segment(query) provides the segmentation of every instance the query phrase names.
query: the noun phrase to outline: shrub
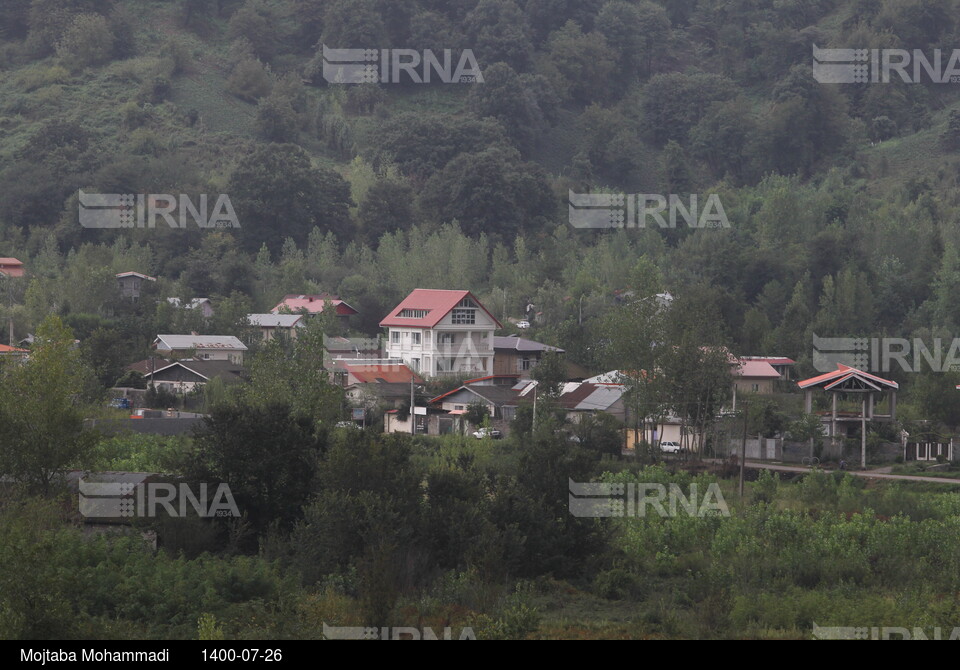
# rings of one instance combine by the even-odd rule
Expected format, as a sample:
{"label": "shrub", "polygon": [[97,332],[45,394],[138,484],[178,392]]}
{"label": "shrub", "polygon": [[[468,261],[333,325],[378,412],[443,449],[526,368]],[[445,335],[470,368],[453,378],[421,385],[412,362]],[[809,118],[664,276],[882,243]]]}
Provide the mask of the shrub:
{"label": "shrub", "polygon": [[266,67],[258,60],[250,58],[242,61],[235,67],[227,82],[227,90],[234,95],[243,100],[250,102],[254,102],[270,94],[273,86],[273,82],[270,74]]}
{"label": "shrub", "polygon": [[106,62],[111,59],[114,49],[114,37],[107,19],[102,16],[89,14],[83,14],[76,17],[56,46],[57,55],[66,64],[76,70]]}

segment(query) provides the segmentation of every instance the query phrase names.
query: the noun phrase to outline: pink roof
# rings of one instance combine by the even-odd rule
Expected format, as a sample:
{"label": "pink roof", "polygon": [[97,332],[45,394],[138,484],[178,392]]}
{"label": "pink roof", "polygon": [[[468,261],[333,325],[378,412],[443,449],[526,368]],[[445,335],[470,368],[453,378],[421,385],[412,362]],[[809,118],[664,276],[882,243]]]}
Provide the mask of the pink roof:
{"label": "pink roof", "polygon": [[358,311],[336,296],[325,294],[302,295],[294,294],[288,294],[272,309],[270,313],[279,313],[283,308],[292,313],[297,313],[304,309],[311,314],[322,313],[326,301],[335,307],[336,314],[342,316],[357,315]]}
{"label": "pink roof", "polygon": [[798,382],[798,386],[802,389],[804,389],[835,381],[845,380],[855,376],[859,376],[866,380],[869,380],[894,389],[899,389],[899,384],[893,381],[884,379],[842,364],[837,363],[837,370],[833,371],[805,380]]}
{"label": "pink roof", "polygon": [[23,263],[15,258],[0,258],[0,274],[4,274],[13,277],[20,277],[24,275]]}
{"label": "pink roof", "polygon": [[732,370],[733,374],[740,377],[747,378],[779,379],[782,376],[768,362],[755,360],[746,360],[740,359],[739,366],[735,365]]}
{"label": "pink roof", "polygon": [[[458,290],[415,289],[380,322],[380,327],[391,327],[433,328],[464,298],[469,297],[493,320],[497,328],[502,328],[500,322],[467,290]],[[421,318],[403,318],[398,316],[403,309],[427,310],[426,316]]]}

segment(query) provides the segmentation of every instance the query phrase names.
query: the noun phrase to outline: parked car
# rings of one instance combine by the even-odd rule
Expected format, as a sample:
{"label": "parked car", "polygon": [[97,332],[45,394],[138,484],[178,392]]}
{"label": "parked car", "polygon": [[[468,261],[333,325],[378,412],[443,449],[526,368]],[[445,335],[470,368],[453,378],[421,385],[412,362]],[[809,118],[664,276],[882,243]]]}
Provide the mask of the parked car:
{"label": "parked car", "polygon": [[679,453],[683,451],[683,449],[679,443],[675,441],[661,441],[659,444],[661,453]]}
{"label": "parked car", "polygon": [[127,398],[114,398],[109,402],[109,407],[121,409],[131,409],[132,406],[130,400]]}
{"label": "parked car", "polygon": [[486,437],[489,437],[493,439],[502,439],[502,432],[496,429],[485,428],[481,428],[471,434],[477,439],[482,439]]}
{"label": "parked car", "polygon": [[361,428],[356,422],[352,421],[340,421],[336,423],[336,428],[342,428],[355,429],[360,430]]}
{"label": "parked car", "polygon": [[520,329],[529,329],[531,326],[530,322],[526,320],[521,320],[516,323],[516,327]]}

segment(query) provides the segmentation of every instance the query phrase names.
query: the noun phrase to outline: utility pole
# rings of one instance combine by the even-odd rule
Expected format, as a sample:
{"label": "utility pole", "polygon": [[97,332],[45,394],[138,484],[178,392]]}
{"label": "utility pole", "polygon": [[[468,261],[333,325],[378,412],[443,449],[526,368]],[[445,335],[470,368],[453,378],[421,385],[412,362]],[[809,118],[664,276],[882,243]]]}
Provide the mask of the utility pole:
{"label": "utility pole", "polygon": [[411,435],[415,435],[415,407],[414,384],[414,376],[415,375],[411,374],[410,387],[410,413],[411,431]]}
{"label": "utility pole", "polygon": [[747,433],[747,411],[748,405],[745,400],[742,404],[743,410],[743,434],[742,439],[739,478],[739,496],[742,501],[744,494],[745,464],[745,457]]}
{"label": "utility pole", "polygon": [[531,432],[535,432],[536,420],[537,393],[538,391],[538,383],[534,381],[534,389],[533,412],[532,421]]}

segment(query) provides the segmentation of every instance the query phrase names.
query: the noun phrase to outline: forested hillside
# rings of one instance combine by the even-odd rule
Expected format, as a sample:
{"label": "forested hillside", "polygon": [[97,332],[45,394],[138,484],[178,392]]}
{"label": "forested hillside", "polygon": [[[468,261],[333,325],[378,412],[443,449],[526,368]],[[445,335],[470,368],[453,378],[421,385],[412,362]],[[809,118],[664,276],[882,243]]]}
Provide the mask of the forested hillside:
{"label": "forested hillside", "polygon": [[[657,266],[668,291],[697,305],[736,352],[809,358],[811,335],[953,336],[960,321],[957,188],[960,133],[955,85],[928,82],[836,85],[816,83],[810,68],[812,47],[950,49],[960,32],[952,0],[765,1],[487,0],[392,2],[385,0],[130,0],[9,0],[0,9],[0,254],[24,260],[32,278],[3,309],[22,338],[53,308],[89,334],[99,326],[129,347],[132,361],[169,316],[149,310],[124,321],[105,308],[109,274],[133,269],[160,277],[165,295],[227,297],[235,312],[269,309],[285,292],[337,292],[362,312],[357,329],[371,334],[387,309],[414,287],[469,288],[500,315],[520,317],[529,303],[539,312],[537,339],[564,346],[579,363],[600,369],[592,324],[611,307],[641,255]],[[95,231],[77,225],[79,191],[98,193],[228,194],[241,226],[233,231],[158,228]],[[720,195],[730,228],[580,230],[568,224],[566,200],[570,191]],[[472,51],[483,73],[483,83],[331,85],[321,76],[322,46],[394,49]]]}

